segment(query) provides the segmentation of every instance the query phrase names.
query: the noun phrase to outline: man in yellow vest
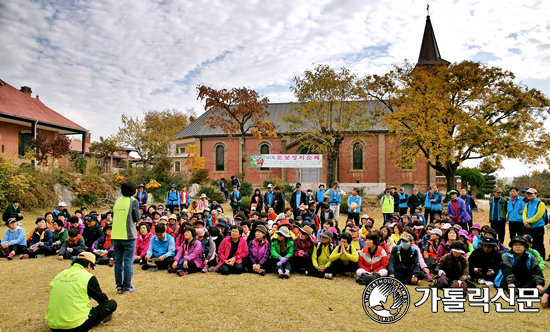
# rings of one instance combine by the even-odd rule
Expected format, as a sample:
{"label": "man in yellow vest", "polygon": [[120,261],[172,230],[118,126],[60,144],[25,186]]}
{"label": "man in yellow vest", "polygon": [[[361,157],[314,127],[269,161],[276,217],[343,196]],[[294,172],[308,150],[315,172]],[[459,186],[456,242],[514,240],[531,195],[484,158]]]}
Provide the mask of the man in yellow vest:
{"label": "man in yellow vest", "polygon": [[386,189],[385,191],[385,195],[380,199],[380,204],[384,218],[384,224],[390,222],[391,222],[391,218],[394,212],[394,198],[391,194],[391,190],[390,189]]}
{"label": "man in yellow vest", "polygon": [[128,181],[121,185],[121,189],[122,197],[116,201],[113,210],[113,217],[111,238],[113,241],[113,249],[115,257],[114,268],[116,285],[118,294],[129,294],[137,291],[137,288],[133,287],[131,283],[133,275],[133,265],[137,235],[136,225],[140,218],[139,203],[134,197],[137,191],[137,183]]}
{"label": "man in yellow vest", "polygon": [[[113,300],[109,300],[106,294],[102,292],[96,277],[91,273],[95,266],[95,254],[88,252],[81,252],[72,263],[72,267],[61,272],[51,281],[50,286],[51,291],[50,295],[48,308],[45,317],[52,331],[87,331],[102,322],[107,322],[111,320],[112,314],[117,308],[117,303]],[[89,305],[92,297],[99,305],[93,308]]]}

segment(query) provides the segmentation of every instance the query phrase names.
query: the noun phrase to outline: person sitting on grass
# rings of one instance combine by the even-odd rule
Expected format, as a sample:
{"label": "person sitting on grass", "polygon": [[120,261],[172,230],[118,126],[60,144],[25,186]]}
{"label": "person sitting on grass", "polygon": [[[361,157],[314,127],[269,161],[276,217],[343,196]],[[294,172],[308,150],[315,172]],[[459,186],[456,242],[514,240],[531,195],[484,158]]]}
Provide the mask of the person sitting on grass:
{"label": "person sitting on grass", "polygon": [[400,223],[396,223],[393,227],[393,233],[391,236],[391,238],[396,245],[399,242],[403,235],[403,227]]}
{"label": "person sitting on grass", "polygon": [[28,248],[23,249],[23,255],[20,256],[20,259],[37,258],[42,258],[49,254],[49,249],[52,245],[53,234],[47,226],[46,221],[43,217],[38,217],[35,222],[37,226],[33,231],[31,240],[30,245]]}
{"label": "person sitting on grass", "polygon": [[463,242],[467,247],[468,248],[467,255],[469,256],[474,249],[472,244],[469,239],[469,232],[463,229],[459,231],[459,240]]}
{"label": "person sitting on grass", "polygon": [[533,245],[532,236],[528,234],[524,234],[523,236],[526,241],[528,242],[529,246],[528,250],[527,248],[527,252],[528,252],[535,256],[536,259],[541,270],[543,272],[546,268],[546,264],[543,257],[540,254],[537,250],[532,248]]}
{"label": "person sitting on grass", "polygon": [[396,245],[392,238],[391,239],[392,232],[390,227],[386,225],[385,225],[380,228],[379,232],[380,242],[380,246],[385,250],[388,255],[388,258],[391,253],[391,251],[395,246]]}
{"label": "person sitting on grass", "polygon": [[[94,242],[91,248],[93,253],[96,254],[97,265],[107,265],[111,267],[114,266],[114,247],[113,243],[111,239],[112,227],[111,225],[108,225],[103,229],[104,235]],[[97,250],[101,251],[105,251],[107,253],[102,253],[96,252]]]}
{"label": "person sitting on grass", "polygon": [[73,216],[71,217],[70,217],[68,221],[68,225],[67,230],[70,231],[70,229],[75,228],[77,229],[80,235],[82,235],[85,227],[83,223],[80,223],[79,217]]}
{"label": "person sitting on grass", "polygon": [[271,245],[270,252],[271,259],[276,268],[278,272],[279,278],[289,278],[291,270],[291,259],[294,253],[294,242],[290,233],[287,227],[279,227],[279,229],[276,233],[277,239],[273,241]]}
{"label": "person sitting on grass", "polygon": [[23,215],[21,211],[20,203],[18,200],[14,200],[12,203],[7,206],[2,216],[2,219],[5,223],[7,227],[9,225],[8,221],[13,218],[14,218],[18,221],[23,220]]}
{"label": "person sitting on grass", "polygon": [[52,245],[48,248],[49,250],[49,255],[53,255],[58,254],[58,252],[62,245],[64,243],[68,236],[68,232],[64,227],[63,221],[56,219],[53,223],[53,232]]}
{"label": "person sitting on grass", "polygon": [[[52,331],[62,331],[66,330],[77,331],[87,331],[102,322],[106,323],[111,320],[112,314],[117,308],[117,303],[113,300],[109,300],[106,294],[102,292],[97,279],[92,273],[95,267],[95,256],[91,253],[85,252],[78,255],[78,258],[72,263],[72,267],[61,272],[51,281],[49,302],[45,318]],[[89,301],[93,298],[99,305],[92,308]]]}
{"label": "person sitting on grass", "polygon": [[186,226],[184,230],[184,235],[185,241],[177,249],[177,254],[169,272],[174,272],[180,276],[184,276],[190,273],[201,271],[204,266],[202,243],[197,238],[197,234],[195,228],[188,226]]}
{"label": "person sitting on grass", "polygon": [[[202,272],[204,273],[208,272],[209,267],[208,265],[210,261],[214,259],[217,248],[216,245],[211,236],[202,229],[196,229],[197,240],[201,242],[202,249],[203,253],[203,267]],[[217,264],[213,263],[213,267]]]}
{"label": "person sitting on grass", "polygon": [[428,266],[423,259],[421,249],[418,247],[416,233],[408,227],[406,227],[404,231],[405,234],[405,232],[409,234],[413,237],[413,243],[411,243],[412,248],[416,251],[421,269],[420,280],[425,280],[429,282],[433,281]]}
{"label": "person sitting on grass", "polygon": [[486,236],[481,240],[482,248],[475,249],[468,258],[470,280],[492,287],[494,283],[495,278],[500,270],[500,267],[502,259],[501,254],[495,249],[497,244],[496,240],[491,236]]}
{"label": "person sitting on grass", "polygon": [[85,251],[84,239],[79,233],[78,228],[72,228],[68,233],[68,237],[62,245],[59,251],[59,257],[58,255],[59,260],[68,259],[75,259],[81,252]]}
{"label": "person sitting on grass", "polygon": [[450,253],[444,255],[439,261],[436,268],[437,278],[436,284],[438,288],[445,288],[449,287],[466,289],[470,286],[475,287],[472,283],[468,284],[469,264],[465,254],[468,250],[465,244],[461,240],[456,240],[451,243],[449,247]]}
{"label": "person sitting on grass", "polygon": [[151,239],[147,253],[145,257],[146,264],[142,266],[142,270],[147,270],[154,273],[160,269],[167,269],[172,266],[174,259],[175,252],[174,237],[166,235],[166,226],[162,223],[155,226],[155,235]]}
{"label": "person sitting on grass", "polygon": [[438,249],[441,244],[441,238],[443,234],[441,230],[437,228],[435,228],[429,231],[430,239],[424,247],[423,252],[424,260],[426,264],[430,271],[435,271],[437,264],[437,255]]}
{"label": "person sitting on grass", "polygon": [[543,274],[534,255],[528,252],[529,244],[522,236],[514,236],[508,245],[513,249],[509,252],[502,255],[501,269],[495,280],[495,286],[506,289],[515,288],[538,288],[539,292],[542,293],[545,279]]}
{"label": "person sitting on grass", "polygon": [[294,255],[291,262],[295,272],[301,271],[302,269],[307,270],[311,263],[311,257],[315,243],[312,238],[313,230],[311,227],[307,225],[300,229],[300,237],[294,240],[295,244],[295,250]]}
{"label": "person sitting on grass", "polygon": [[317,233],[317,242],[320,242],[321,240],[321,234],[324,232],[329,230],[329,228],[333,227],[334,223],[332,219],[328,219],[324,221],[322,225],[322,229],[320,229]]}
{"label": "person sitting on grass", "polygon": [[229,235],[228,228],[228,227],[227,223],[223,220],[222,220],[218,222],[216,226],[219,230],[221,235],[225,238],[226,237]]}
{"label": "person sitting on grass", "polygon": [[173,236],[171,237],[176,238],[178,234],[178,230],[180,226],[177,223],[177,216],[174,214],[172,214],[168,219],[168,223],[166,226],[166,230],[168,235]]}
{"label": "person sitting on grass", "polygon": [[134,263],[146,264],[144,257],[146,256],[150,243],[151,239],[153,235],[150,231],[151,227],[149,223],[145,222],[141,222],[138,229],[139,233],[136,242],[135,252],[134,259]]}
{"label": "person sitting on grass", "polygon": [[351,245],[355,248],[357,252],[361,251],[366,245],[365,241],[360,235],[360,230],[358,226],[354,226],[348,229],[352,239],[351,244]]}
{"label": "person sitting on grass", "polygon": [[312,263],[306,271],[306,275],[309,275],[320,278],[326,278],[332,281],[333,277],[331,270],[331,263],[330,256],[334,248],[331,243],[333,238],[333,232],[329,230],[325,230],[321,235],[321,239],[319,243],[314,247],[311,258]]}
{"label": "person sitting on grass", "polygon": [[237,225],[232,225],[230,228],[230,235],[224,238],[220,244],[218,250],[218,254],[219,260],[217,270],[221,275],[236,274],[241,274],[245,271],[242,262],[244,257],[248,256],[248,245],[245,238],[242,237],[242,228]]}
{"label": "person sitting on grass", "polygon": [[210,249],[203,251],[208,252],[207,257],[209,261],[205,263],[205,267],[203,268],[203,272],[215,272],[217,268],[218,262],[219,262],[217,253],[220,245],[224,238],[224,237],[220,232],[219,228],[217,226],[213,226],[208,228],[208,232],[204,235],[209,237],[214,244],[214,252],[210,257]]}
{"label": "person sitting on grass", "polygon": [[93,215],[90,215],[85,217],[86,226],[83,231],[82,235],[84,239],[86,250],[91,252],[93,243],[103,236],[104,236],[103,230],[101,226],[98,221],[97,217]]}
{"label": "person sitting on grass", "polygon": [[477,239],[478,239],[478,243],[481,239],[481,229],[479,224],[478,223],[474,223],[470,229],[470,237],[469,239],[475,249],[477,243],[473,242]]}
{"label": "person sitting on grass", "polygon": [[385,250],[380,246],[380,238],[378,233],[373,232],[366,235],[366,246],[359,252],[358,259],[358,268],[356,271],[357,280],[364,274],[372,275],[374,279],[381,277],[385,277],[389,274],[387,269],[389,262],[389,256]]}
{"label": "person sitting on grass", "polygon": [[406,233],[402,236],[400,244],[393,248],[391,254],[388,265],[388,275],[397,279],[406,284],[416,285],[423,275],[422,274],[416,250],[412,246],[414,240],[411,234]]}
{"label": "person sitting on grass", "polygon": [[46,221],[47,226],[53,233],[54,227],[53,222],[54,220],[53,213],[51,212],[46,212],[44,216],[44,217]]}
{"label": "person sitting on grass", "polygon": [[330,256],[333,277],[338,274],[343,274],[347,272],[351,272],[355,273],[358,268],[358,264],[357,264],[359,256],[357,250],[351,245],[352,241],[351,235],[347,233],[342,233],[340,239],[340,243],[332,252]]}
{"label": "person sitting on grass", "polygon": [[248,249],[249,255],[243,259],[243,265],[246,270],[251,273],[256,273],[265,276],[267,264],[270,254],[270,243],[266,238],[266,234],[268,234],[267,228],[263,225],[256,225],[255,234],[255,238],[248,243]]}
{"label": "person sitting on grass", "polygon": [[105,226],[113,224],[112,223],[112,212],[108,212],[105,214],[105,218],[100,222],[101,227],[105,227]]}
{"label": "person sitting on grass", "polygon": [[8,260],[13,260],[14,256],[21,253],[26,246],[26,236],[24,228],[19,227],[19,223],[16,218],[12,218],[8,220],[8,229],[5,233],[0,244],[0,257],[7,257]]}
{"label": "person sitting on grass", "polygon": [[458,241],[458,230],[454,229],[456,228],[451,228],[453,227],[449,228],[445,231],[442,243],[439,246],[437,250],[436,260],[437,264],[441,258],[445,255],[450,253],[450,246],[454,241]]}

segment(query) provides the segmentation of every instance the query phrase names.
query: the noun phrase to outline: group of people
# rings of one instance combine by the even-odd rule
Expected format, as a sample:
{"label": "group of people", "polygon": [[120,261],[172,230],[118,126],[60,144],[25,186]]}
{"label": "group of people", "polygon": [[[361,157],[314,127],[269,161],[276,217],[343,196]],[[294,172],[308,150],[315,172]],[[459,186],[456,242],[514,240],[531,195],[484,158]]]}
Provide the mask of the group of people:
{"label": "group of people", "polygon": [[[355,188],[348,199],[348,219],[344,227],[340,226],[333,206],[345,195],[336,182],[328,192],[321,186],[312,200],[302,198],[301,184],[297,183],[288,207],[275,209],[277,190],[270,186],[264,195],[257,189],[251,210],[237,211],[232,217],[225,215],[222,206],[203,197],[180,210],[179,204],[143,206],[139,196],[143,189],[132,182],[122,184],[122,196],[112,209],[100,215],[83,207],[71,215],[63,202],[52,212],[36,219],[36,226],[29,235],[19,225],[20,220],[14,216],[7,220],[9,228],[2,239],[0,255],[12,260],[17,255],[24,259],[55,255],[61,260],[72,259],[74,264],[69,270],[82,277],[88,293],[81,298],[95,298],[100,305],[89,316],[79,315],[74,319],[66,312],[54,314],[58,306],[53,299],[60,296],[66,275],[58,275],[50,285],[52,290],[47,317],[52,329],[91,326],[107,319],[116,308],[116,302],[107,300],[90,271],[98,264],[114,265],[117,294],[130,294],[138,290],[131,284],[134,263],[144,270],[155,272],[163,269],[180,276],[196,273],[218,272],[222,275],[248,273],[264,276],[273,272],[283,279],[290,278],[291,273],[302,273],[307,276],[329,279],[346,274],[353,275],[358,283],[367,284],[378,277],[390,276],[413,286],[423,279],[439,287],[476,287],[475,283],[507,289],[518,287],[536,287],[542,293],[542,306],[547,306],[550,288],[544,289],[545,279],[542,272],[546,267],[544,256],[535,246],[535,237],[528,231],[544,222],[545,205],[536,196],[536,189],[526,189],[526,201],[517,195],[511,195],[512,210],[521,208],[524,228],[514,235],[506,248],[494,227],[471,224],[465,208],[466,203],[454,189],[447,193],[451,197],[446,213],[435,214],[432,222],[421,213],[422,206],[416,206],[409,217],[403,209],[386,217],[379,228],[375,226],[375,220],[366,215],[354,217],[361,212],[361,200]],[[491,218],[501,212],[501,199],[492,203]],[[393,198],[389,189],[381,201],[382,209],[387,203],[384,197]],[[430,199],[432,211],[439,198]]]}

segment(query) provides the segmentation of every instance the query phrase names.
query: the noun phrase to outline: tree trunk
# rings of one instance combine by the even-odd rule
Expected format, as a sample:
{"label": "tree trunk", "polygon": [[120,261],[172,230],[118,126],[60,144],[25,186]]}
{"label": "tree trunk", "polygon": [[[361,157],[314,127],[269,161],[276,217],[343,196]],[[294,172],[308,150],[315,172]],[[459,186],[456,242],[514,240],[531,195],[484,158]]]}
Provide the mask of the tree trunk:
{"label": "tree trunk", "polygon": [[327,152],[327,175],[326,186],[327,188],[332,187],[332,185],[336,179],[336,167],[339,154],[339,150],[337,147],[333,147],[328,151]]}
{"label": "tree trunk", "polygon": [[453,189],[456,189],[456,185],[455,181],[456,175],[456,168],[450,167],[450,169],[447,169],[444,173],[447,183],[447,188],[445,193],[443,193],[445,196],[445,200],[443,201],[448,202],[450,199],[450,195],[446,195],[446,192],[448,192]]}

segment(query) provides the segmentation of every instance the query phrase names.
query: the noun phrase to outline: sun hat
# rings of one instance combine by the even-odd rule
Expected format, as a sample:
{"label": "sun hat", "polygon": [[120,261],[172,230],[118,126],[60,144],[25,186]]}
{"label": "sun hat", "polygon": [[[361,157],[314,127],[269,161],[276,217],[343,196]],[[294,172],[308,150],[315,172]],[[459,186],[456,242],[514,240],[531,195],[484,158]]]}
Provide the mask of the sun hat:
{"label": "sun hat", "polygon": [[429,231],[430,234],[435,234],[439,236],[439,237],[443,237],[441,236],[443,235],[441,230],[436,228],[432,229],[434,230]]}
{"label": "sun hat", "polygon": [[145,187],[145,185],[144,184],[140,184],[138,187],[138,188],[141,187]]}
{"label": "sun hat", "polygon": [[474,223],[470,228],[470,230],[476,229],[481,230],[480,224],[478,223]]}
{"label": "sun hat", "polygon": [[452,227],[450,223],[445,223],[442,227],[441,225],[441,229],[446,230]]}
{"label": "sun hat", "polygon": [[514,246],[512,245],[517,242],[521,243],[523,245],[527,248],[529,248],[529,244],[525,238],[521,236],[514,236],[509,243],[509,246],[510,248]]}
{"label": "sun hat", "polygon": [[332,232],[329,230],[328,230],[321,233],[321,237],[327,238],[332,240],[333,236],[333,232]]}
{"label": "sun hat", "polygon": [[414,240],[414,239],[411,234],[405,233],[404,232],[402,239],[400,240],[407,242],[413,242]]}
{"label": "sun hat", "polygon": [[462,254],[465,254],[467,250],[466,246],[462,241],[456,240],[458,241],[453,241],[449,248],[451,251],[458,252]]}
{"label": "sun hat", "polygon": [[61,202],[57,205],[60,207],[65,207],[68,205],[64,202]]}
{"label": "sun hat", "polygon": [[196,232],[197,237],[203,237],[205,233],[203,229],[200,228],[195,230]]}
{"label": "sun hat", "polygon": [[286,238],[290,238],[291,236],[289,232],[288,228],[284,227],[285,228],[280,228],[276,233],[276,234],[284,236]]}
{"label": "sun hat", "polygon": [[259,231],[263,233],[263,234],[267,234],[268,230],[267,229],[264,225],[259,225],[256,227],[256,231]]}
{"label": "sun hat", "polygon": [[301,228],[299,228],[301,233],[301,234],[305,234],[306,235],[311,236],[313,232],[313,229],[309,226],[305,225],[307,226],[305,226]]}
{"label": "sun hat", "polygon": [[268,184],[267,188],[273,188],[273,185],[272,184]]}
{"label": "sun hat", "polygon": [[467,240],[469,236],[469,235],[468,231],[462,229],[462,230],[459,231],[459,236],[464,236]]}
{"label": "sun hat", "polygon": [[454,193],[455,194],[459,195],[459,192],[457,190],[453,189],[449,191],[448,190],[447,195],[450,195]]}
{"label": "sun hat", "polygon": [[215,225],[217,226],[221,226],[226,228],[228,227],[226,222],[222,220],[220,221]]}
{"label": "sun hat", "polygon": [[351,228],[350,227],[350,231],[357,232],[359,232],[360,228],[357,226],[355,226]]}
{"label": "sun hat", "polygon": [[86,260],[92,263],[92,268],[94,268],[96,263],[96,257],[93,253],[89,252],[81,252],[77,257],[77,258],[81,258]]}

